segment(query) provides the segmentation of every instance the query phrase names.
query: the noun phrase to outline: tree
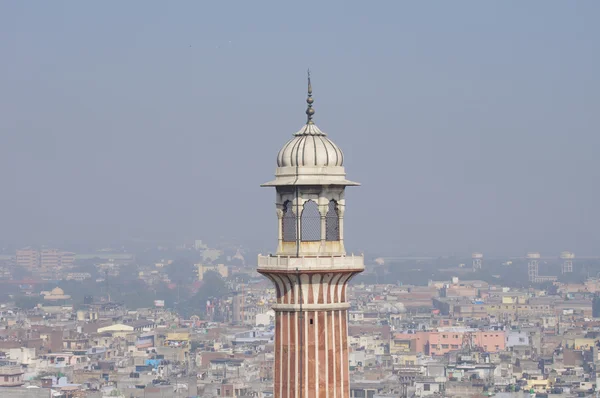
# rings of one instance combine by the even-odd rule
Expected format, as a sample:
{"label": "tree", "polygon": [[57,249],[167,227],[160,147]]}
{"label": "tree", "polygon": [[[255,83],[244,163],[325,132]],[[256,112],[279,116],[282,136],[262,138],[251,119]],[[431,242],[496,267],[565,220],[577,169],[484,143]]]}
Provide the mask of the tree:
{"label": "tree", "polygon": [[166,268],[166,272],[172,282],[178,285],[183,285],[188,284],[192,281],[196,280],[196,270],[193,262],[188,259],[180,258],[170,263]]}
{"label": "tree", "polygon": [[184,302],[182,304],[178,309],[184,316],[188,317],[192,315],[205,312],[206,304],[207,301],[213,298],[219,298],[228,294],[229,292],[223,279],[219,274],[213,271],[208,271],[204,274],[202,285],[197,293]]}
{"label": "tree", "polygon": [[25,268],[20,266],[15,266],[11,271],[12,276],[14,280],[21,280],[29,278],[33,277],[31,271]]}
{"label": "tree", "polygon": [[42,298],[39,296],[26,296],[22,295],[24,296],[20,296],[15,299],[15,305],[17,308],[24,309],[30,309],[36,307],[40,302],[41,304]]}

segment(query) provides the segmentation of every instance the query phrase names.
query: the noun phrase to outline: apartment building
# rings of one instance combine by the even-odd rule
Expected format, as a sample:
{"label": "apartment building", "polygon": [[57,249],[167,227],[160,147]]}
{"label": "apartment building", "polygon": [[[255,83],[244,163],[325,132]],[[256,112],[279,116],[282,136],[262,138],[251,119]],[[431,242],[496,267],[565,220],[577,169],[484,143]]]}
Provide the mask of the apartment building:
{"label": "apartment building", "polygon": [[23,267],[30,268],[35,268],[39,267],[39,251],[29,248],[24,249],[18,250],[16,252],[16,264]]}
{"label": "apartment building", "polygon": [[419,331],[412,333],[396,333],[392,342],[390,351],[397,352],[414,352],[440,356],[455,351],[468,347],[479,348],[486,352],[494,352],[503,351],[506,346],[506,337],[504,331],[492,330],[470,330],[462,328],[439,328],[441,329],[430,331]]}
{"label": "apartment building", "polygon": [[40,262],[41,268],[49,269],[56,268],[66,267],[70,266],[74,263],[75,259],[75,253],[67,252],[60,251],[56,249],[43,249],[40,254]]}
{"label": "apartment building", "polygon": [[16,251],[16,265],[28,268],[37,268],[50,269],[71,266],[75,260],[75,253],[62,251],[55,249],[44,249],[40,251],[30,248],[25,248]]}

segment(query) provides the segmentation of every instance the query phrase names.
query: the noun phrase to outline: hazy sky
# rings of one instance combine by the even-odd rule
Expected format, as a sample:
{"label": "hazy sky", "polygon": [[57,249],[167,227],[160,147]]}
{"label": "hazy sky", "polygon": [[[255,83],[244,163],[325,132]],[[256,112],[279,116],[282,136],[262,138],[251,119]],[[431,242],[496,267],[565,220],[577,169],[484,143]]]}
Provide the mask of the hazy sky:
{"label": "hazy sky", "polygon": [[21,244],[51,242],[104,242],[132,238],[176,240],[194,238],[214,241],[222,236],[261,250],[275,249],[276,225],[273,190],[258,187],[273,176],[277,151],[305,122],[306,68],[312,69],[317,124],[344,150],[348,177],[363,184],[347,193],[346,232],[349,250],[378,254],[455,253],[521,254],[532,249],[551,256],[567,249],[582,255],[600,254],[600,155],[600,48],[599,1],[403,2],[304,2],[220,1],[34,2],[0,2],[0,179],[0,242]]}

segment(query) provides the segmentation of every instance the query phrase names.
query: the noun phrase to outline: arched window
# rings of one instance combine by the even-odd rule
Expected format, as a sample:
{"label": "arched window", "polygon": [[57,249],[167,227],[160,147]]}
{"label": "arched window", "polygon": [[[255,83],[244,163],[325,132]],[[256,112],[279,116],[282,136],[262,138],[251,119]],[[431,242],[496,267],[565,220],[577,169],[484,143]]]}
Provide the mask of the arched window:
{"label": "arched window", "polygon": [[291,201],[286,201],[284,204],[282,224],[282,229],[283,241],[290,242],[296,242],[296,216],[293,210],[293,206]]}
{"label": "arched window", "polygon": [[338,241],[340,236],[339,225],[339,217],[337,209],[337,203],[333,200],[331,200],[328,205],[328,210],[326,216],[326,241]]}
{"label": "arched window", "polygon": [[305,202],[301,216],[301,230],[302,228],[301,240],[306,242],[311,241],[320,241],[321,237],[321,232],[320,213],[317,205],[314,201],[310,200]]}

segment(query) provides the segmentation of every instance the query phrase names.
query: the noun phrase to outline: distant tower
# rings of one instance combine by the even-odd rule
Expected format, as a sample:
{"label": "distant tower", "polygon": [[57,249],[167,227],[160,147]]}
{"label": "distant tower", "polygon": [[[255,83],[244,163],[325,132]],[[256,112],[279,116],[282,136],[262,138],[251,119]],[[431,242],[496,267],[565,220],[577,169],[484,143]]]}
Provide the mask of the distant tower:
{"label": "distant tower", "polygon": [[539,261],[541,257],[540,253],[536,252],[531,252],[527,254],[528,264],[528,278],[530,282],[536,282],[538,276],[539,270]]}
{"label": "distant tower", "polygon": [[575,257],[574,253],[566,251],[563,251],[560,256],[563,261],[561,268],[563,274],[568,273],[572,273],[573,271],[573,260]]}
{"label": "distant tower", "polygon": [[312,91],[309,75],[307,122],[278,153],[275,180],[262,185],[276,188],[276,206],[278,221],[278,242],[276,255],[259,255],[257,271],[270,279],[276,288],[277,302],[273,306],[275,313],[275,337],[274,398],[282,398],[327,396],[331,398],[346,398],[350,396],[349,379],[347,312],[350,306],[347,300],[347,283],[355,275],[364,270],[364,256],[346,256],[344,245],[345,187],[360,184],[346,180],[343,153],[313,122]]}
{"label": "distant tower", "polygon": [[473,271],[480,270],[482,269],[483,254],[482,253],[474,252],[476,253],[472,253],[473,267]]}

